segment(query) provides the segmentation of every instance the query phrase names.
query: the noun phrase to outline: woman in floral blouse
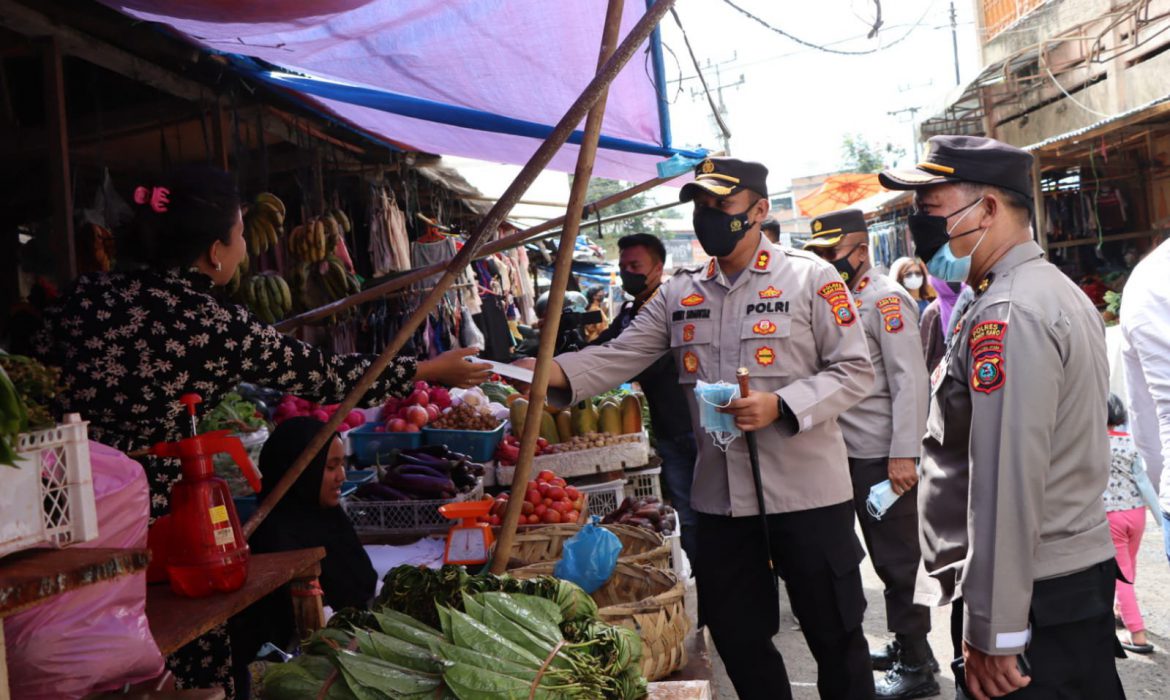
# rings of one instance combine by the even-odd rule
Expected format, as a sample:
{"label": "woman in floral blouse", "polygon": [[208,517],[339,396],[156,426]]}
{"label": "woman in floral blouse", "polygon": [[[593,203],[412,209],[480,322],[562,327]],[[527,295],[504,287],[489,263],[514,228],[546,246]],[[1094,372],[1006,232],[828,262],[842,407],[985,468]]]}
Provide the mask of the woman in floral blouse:
{"label": "woman in floral blouse", "polygon": [[[277,332],[241,306],[217,302],[211,289],[229,283],[246,253],[239,197],[230,174],[213,168],[198,166],[177,170],[152,187],[138,188],[135,199],[139,202],[134,256],[148,264],[145,270],[81,276],[72,292],[45,313],[45,325],[34,342],[43,360],[62,369],[61,412],[78,412],[88,421],[91,438],[127,452],[186,437],[184,407],[177,401],[183,393],[196,392],[212,407],[240,382],[251,382],[324,403],[340,402],[374,360],[370,355],[334,355]],[[488,366],[463,360],[475,350],[452,350],[431,360],[397,357],[363,399],[365,406],[408,393],[414,379],[466,387],[486,380]],[[229,698],[234,697],[230,669],[230,646],[223,626],[174,653],[167,661],[181,688],[223,686]],[[181,476],[177,460],[141,459],[151,485],[152,518],[168,512],[170,487]]]}

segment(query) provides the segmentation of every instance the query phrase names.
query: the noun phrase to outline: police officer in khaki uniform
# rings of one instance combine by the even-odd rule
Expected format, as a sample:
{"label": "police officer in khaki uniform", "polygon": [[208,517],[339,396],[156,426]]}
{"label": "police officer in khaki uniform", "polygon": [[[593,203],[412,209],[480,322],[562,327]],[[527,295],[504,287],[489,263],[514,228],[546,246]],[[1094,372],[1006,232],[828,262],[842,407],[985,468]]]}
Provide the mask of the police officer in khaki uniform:
{"label": "police officer in khaki uniform", "polygon": [[[729,158],[710,158],[696,168],[696,179],[681,190],[682,201],[693,201],[696,237],[712,258],[704,267],[674,275],[642,308],[634,322],[612,342],[557,357],[549,386],[571,391],[573,402],[596,394],[641,371],[666,352],[673,352],[686,393],[699,450],[692,491],[692,506],[697,512],[697,584],[701,614],[742,700],[781,700],[792,697],[784,663],[772,640],[779,628],[779,603],[768,561],[774,559],[818,668],[818,687],[824,699],[872,699],[874,685],[868,649],[861,625],[865,604],[858,567],[864,554],[853,530],[852,489],[837,416],[864,396],[873,384],[873,372],[851,294],[831,265],[808,253],[774,246],[760,235],[760,224],[768,213],[765,166]],[[740,429],[756,431],[771,549],[766,548],[745,439],[735,439],[723,452],[703,430],[694,389],[697,381],[735,383],[739,366],[751,369],[751,395],[728,405]]]}
{"label": "police officer in khaki uniform", "polygon": [[[896,638],[872,656],[874,668],[888,672],[876,685],[877,698],[900,699],[934,696],[940,688],[933,674],[939,669],[927,641],[930,625],[930,610],[913,602],[916,576],[921,559],[917,504],[917,463],[925,430],[928,389],[928,377],[918,329],[918,306],[900,284],[872,269],[869,252],[869,235],[863,212],[849,208],[817,217],[811,223],[812,238],[803,247],[832,263],[853,293],[876,375],[873,389],[863,400],[838,418],[848,451],[856,511],[873,566],[884,584],[887,625]],[[879,519],[870,513],[865,504],[871,488],[888,479],[898,499]]]}
{"label": "police officer in khaki uniform", "polygon": [[1116,672],[1112,606],[1116,567],[1101,496],[1107,480],[1110,457],[1105,431],[1108,373],[1102,320],[1088,298],[1044,256],[1031,234],[1032,155],[985,137],[942,136],[931,138],[926,159],[912,170],[883,172],[882,182],[887,188],[916,190],[917,211],[908,222],[918,253],[936,278],[970,284],[977,295],[965,310],[955,309],[955,328],[942,361],[933,373],[919,497],[924,562],[933,590],[923,599],[935,604],[956,603],[952,634],[961,650],[966,689],[960,687],[959,697],[1053,698],[1107,700],[1125,697]]}

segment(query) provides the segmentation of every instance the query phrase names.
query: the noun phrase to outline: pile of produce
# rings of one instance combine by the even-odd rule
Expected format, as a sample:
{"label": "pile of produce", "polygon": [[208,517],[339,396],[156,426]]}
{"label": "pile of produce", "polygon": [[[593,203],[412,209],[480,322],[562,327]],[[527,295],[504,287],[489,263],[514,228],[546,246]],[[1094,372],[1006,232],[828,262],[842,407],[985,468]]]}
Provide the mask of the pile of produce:
{"label": "pile of produce", "polygon": [[548,453],[560,453],[614,446],[619,444],[637,442],[640,438],[640,434],[622,435],[614,435],[603,433],[589,433],[584,435],[573,437],[569,441],[550,446]]}
{"label": "pile of produce", "polygon": [[230,430],[237,433],[248,433],[255,432],[268,426],[264,416],[253,403],[245,399],[239,394],[235,392],[230,392],[223,396],[219,404],[209,412],[205,413],[199,423],[199,432],[208,432],[222,430]]}
{"label": "pile of produce", "polygon": [[601,519],[602,524],[623,524],[641,527],[656,532],[665,536],[673,534],[675,526],[675,512],[673,508],[660,502],[657,498],[651,496],[638,498],[626,497],[617,509]]}
{"label": "pile of produce", "polygon": [[[291,266],[287,274],[287,278],[294,304],[298,311],[306,311],[318,308],[361,291],[361,285],[355,276],[348,271],[343,260],[335,255],[326,255],[321,261],[303,262]],[[356,314],[356,307],[352,307],[348,310],[330,315],[326,320],[332,322],[347,319]]]}
{"label": "pile of produce", "polygon": [[483,466],[472,461],[465,455],[453,452],[442,445],[430,445],[416,448],[393,451],[389,463],[381,470],[378,481],[361,484],[354,495],[354,499],[372,501],[395,501],[452,499],[458,494],[472,491],[484,473]]}
{"label": "pile of produce", "polygon": [[640,672],[641,640],[634,631],[597,621],[595,608],[569,616],[557,602],[537,595],[489,591],[475,594],[461,593],[457,604],[448,606],[432,603],[442,631],[394,610],[377,610],[358,619],[362,624],[326,628],[308,641],[303,655],[291,663],[271,666],[264,677],[264,698],[431,698],[478,700],[485,698],[588,698],[630,700],[646,695],[646,683]]}
{"label": "pile of produce", "polygon": [[[515,466],[518,461],[520,450],[520,440],[515,434],[507,434],[497,446],[494,457],[499,464],[506,466]],[[535,454],[538,456],[555,452],[553,447],[544,437],[538,437]]]}
{"label": "pile of produce", "polygon": [[[291,395],[285,395],[273,413],[273,422],[278,425],[289,418],[303,416],[309,416],[326,423],[339,409],[339,404],[322,405]],[[359,427],[366,422],[365,415],[360,411],[355,409],[348,414],[338,430],[343,431]]]}
{"label": "pile of produce", "polygon": [[32,358],[15,355],[0,354],[0,465],[15,466],[18,439],[21,432],[52,427],[56,423],[49,411],[49,406],[58,391],[59,371],[55,368],[48,368]]}
{"label": "pile of produce", "polygon": [[412,393],[404,399],[393,397],[387,399],[382,408],[380,418],[384,424],[375,428],[375,432],[417,432],[425,425],[439,418],[442,411],[452,405],[452,399],[447,389],[437,386],[432,387],[426,381],[416,381]]}
{"label": "pile of produce", "polygon": [[282,233],[286,211],[284,203],[276,195],[262,191],[244,213],[244,235],[250,255],[257,256],[277,247],[280,234]]}
{"label": "pile of produce", "polygon": [[483,431],[495,430],[502,422],[494,417],[489,409],[483,406],[475,406],[465,403],[458,406],[453,406],[435,420],[431,422],[430,427],[441,429]]}
{"label": "pile of produce", "polygon": [[[581,401],[568,410],[560,410],[546,405],[541,418],[540,436],[553,445],[569,442],[575,437],[584,437],[599,433],[612,436],[641,434],[642,430],[642,407],[637,397],[631,394],[626,394],[620,398],[613,396],[601,400],[595,404],[592,400]],[[521,435],[526,421],[529,404],[525,397],[507,397],[510,404],[509,414],[513,434]]]}
{"label": "pile of produce", "polygon": [[[528,483],[522,508],[520,524],[541,524],[574,523],[578,521],[586,506],[586,496],[576,488],[567,484],[565,480],[558,477],[552,471],[544,470],[538,474],[537,479]],[[493,502],[492,508],[484,521],[494,525],[500,525],[510,498],[508,491],[498,495]]]}
{"label": "pile of produce", "polygon": [[247,277],[240,282],[236,297],[254,313],[261,320],[270,324],[275,323],[289,314],[293,307],[291,291],[286,281],[276,272],[266,271]]}
{"label": "pile of produce", "polygon": [[288,251],[299,260],[308,263],[315,263],[324,261],[335,252],[343,235],[352,229],[347,215],[339,209],[335,209],[322,216],[309,218],[306,222],[294,228],[290,233],[288,239]]}

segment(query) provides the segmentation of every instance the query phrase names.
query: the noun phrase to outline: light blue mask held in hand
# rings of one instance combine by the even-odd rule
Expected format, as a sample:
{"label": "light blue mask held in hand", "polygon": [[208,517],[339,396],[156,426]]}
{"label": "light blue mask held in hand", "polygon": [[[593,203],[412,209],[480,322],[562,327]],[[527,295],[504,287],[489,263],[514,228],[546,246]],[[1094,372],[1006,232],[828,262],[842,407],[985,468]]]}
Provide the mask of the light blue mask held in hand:
{"label": "light blue mask held in hand", "polygon": [[735,425],[734,415],[719,412],[717,408],[725,408],[734,400],[740,397],[738,385],[721,381],[714,383],[698,381],[694,389],[698,402],[700,413],[700,425],[710,435],[716,447],[725,452],[730,444],[743,433]]}
{"label": "light blue mask held in hand", "polygon": [[871,487],[866,502],[866,508],[868,513],[876,520],[881,520],[884,515],[894,504],[900,496],[894,492],[892,488],[891,482],[887,479]]}

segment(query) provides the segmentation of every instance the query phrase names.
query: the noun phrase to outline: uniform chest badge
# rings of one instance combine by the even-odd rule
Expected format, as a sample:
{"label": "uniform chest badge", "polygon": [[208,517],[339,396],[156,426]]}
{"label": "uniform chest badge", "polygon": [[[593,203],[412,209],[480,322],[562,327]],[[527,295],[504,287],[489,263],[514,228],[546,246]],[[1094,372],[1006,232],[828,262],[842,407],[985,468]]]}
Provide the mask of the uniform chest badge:
{"label": "uniform chest badge", "polygon": [[898,333],[902,331],[904,327],[904,321],[902,313],[901,299],[897,295],[880,299],[876,304],[883,317],[884,327],[886,333]]}
{"label": "uniform chest badge", "polygon": [[850,326],[855,322],[856,318],[847,290],[843,282],[835,281],[825,285],[817,292],[830,306],[836,323],[840,326]]}
{"label": "uniform chest badge", "polygon": [[697,372],[699,368],[699,361],[698,356],[694,353],[689,351],[683,354],[683,366],[685,371],[691,374],[693,374]]}
{"label": "uniform chest badge", "polygon": [[761,251],[758,255],[754,267],[757,270],[767,270],[770,259],[770,253],[766,251]]}
{"label": "uniform chest badge", "polygon": [[778,298],[782,295],[782,291],[777,289],[773,286],[770,285],[765,289],[758,292],[759,299],[773,299]]}
{"label": "uniform chest badge", "polygon": [[683,328],[682,334],[682,338],[684,342],[690,342],[694,340],[695,334],[695,324],[686,324]]}
{"label": "uniform chest badge", "polygon": [[698,293],[692,293],[681,300],[680,304],[685,307],[691,307],[699,305],[705,301],[705,297]]}
{"label": "uniform chest badge", "polygon": [[755,354],[755,358],[758,364],[762,366],[771,366],[775,361],[775,354],[771,347],[763,346],[756,350]]}
{"label": "uniform chest badge", "polygon": [[971,330],[968,341],[972,357],[972,366],[970,379],[971,389],[989,395],[1006,384],[1006,361],[1003,355],[1007,321],[987,321],[978,324]]}
{"label": "uniform chest badge", "polygon": [[760,335],[772,335],[777,329],[776,324],[769,320],[765,319],[760,321],[753,326],[753,333]]}
{"label": "uniform chest badge", "polygon": [[859,283],[855,292],[859,293],[867,287],[869,283],[870,279],[867,277]]}

